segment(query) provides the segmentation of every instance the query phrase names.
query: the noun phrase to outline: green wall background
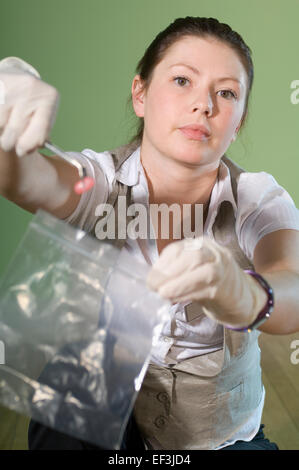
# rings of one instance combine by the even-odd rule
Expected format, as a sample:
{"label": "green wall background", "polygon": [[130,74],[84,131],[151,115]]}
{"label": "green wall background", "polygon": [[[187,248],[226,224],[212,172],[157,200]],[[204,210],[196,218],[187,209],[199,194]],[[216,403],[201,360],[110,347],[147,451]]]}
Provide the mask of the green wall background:
{"label": "green wall background", "polygon": [[[126,142],[134,131],[134,116],[126,105],[137,62],[155,35],[177,17],[190,15],[215,17],[239,32],[252,50],[255,69],[255,79],[246,128],[226,154],[249,171],[266,171],[272,174],[289,192],[299,208],[299,191],[297,180],[299,173],[299,106],[291,103],[291,82],[299,78],[298,33],[299,1],[293,0],[169,0],[0,0],[0,59],[9,56],[19,56],[38,69],[43,79],[53,85],[59,90],[61,98],[57,119],[50,138],[64,149],[80,151],[87,147],[101,152]],[[32,216],[0,196],[0,276],[8,264]]]}
{"label": "green wall background", "polygon": [[[79,151],[87,147],[101,152],[126,142],[134,131],[134,118],[127,105],[131,83],[137,62],[155,35],[177,17],[190,15],[215,17],[239,32],[252,50],[255,69],[255,78],[246,128],[227,152],[230,157],[249,171],[268,171],[289,191],[299,208],[299,188],[297,182],[299,171],[299,106],[291,103],[291,82],[299,78],[298,36],[299,0],[83,0],[0,0],[0,59],[9,56],[18,56],[29,62],[39,70],[43,79],[58,88],[61,98],[59,111],[51,137],[55,143],[65,149]],[[33,216],[0,196],[0,275],[3,273]],[[0,449],[26,449],[27,419],[0,407],[1,420],[0,435]]]}

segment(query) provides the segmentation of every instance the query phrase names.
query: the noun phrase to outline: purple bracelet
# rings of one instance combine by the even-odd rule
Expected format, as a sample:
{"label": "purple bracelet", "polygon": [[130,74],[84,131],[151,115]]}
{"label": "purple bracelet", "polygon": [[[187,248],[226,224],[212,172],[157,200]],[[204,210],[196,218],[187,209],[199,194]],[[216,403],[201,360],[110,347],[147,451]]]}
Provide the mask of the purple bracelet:
{"label": "purple bracelet", "polygon": [[246,327],[238,328],[233,328],[226,326],[225,327],[229,329],[234,331],[247,332],[251,332],[252,330],[257,328],[269,318],[273,310],[274,306],[274,295],[273,290],[266,280],[259,274],[254,271],[250,270],[244,270],[244,272],[249,274],[253,276],[257,280],[267,293],[268,299],[266,304],[252,324]]}

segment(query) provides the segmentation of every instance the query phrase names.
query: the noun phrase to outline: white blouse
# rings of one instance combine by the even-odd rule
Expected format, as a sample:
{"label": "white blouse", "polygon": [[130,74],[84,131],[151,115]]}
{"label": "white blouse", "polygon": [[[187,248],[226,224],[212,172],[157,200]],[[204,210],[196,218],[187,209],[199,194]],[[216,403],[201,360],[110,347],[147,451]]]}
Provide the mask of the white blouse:
{"label": "white blouse", "polygon": [[[273,176],[265,172],[243,172],[240,176],[238,186],[238,208],[235,202],[230,181],[230,172],[226,164],[221,160],[217,179],[212,191],[207,217],[203,230],[204,235],[213,238],[212,227],[222,200],[226,200],[232,202],[236,220],[236,233],[241,249],[252,262],[255,247],[260,239],[268,233],[282,229],[290,229],[299,230],[299,211],[287,191],[277,183]],[[106,203],[115,179],[132,187],[132,202],[142,204],[149,208],[147,180],[140,159],[140,146],[122,165],[116,173],[110,151],[98,153],[90,149],[84,149],[81,153],[67,152],[86,166],[88,176],[95,178],[96,183],[92,190],[82,194],[78,205],[74,212],[64,220],[88,232],[92,229],[97,218],[95,214],[97,205]],[[165,325],[159,340],[152,352],[151,362],[165,366],[196,356],[223,348],[223,326],[202,314],[191,320],[186,318],[184,307],[188,302],[172,305],[169,323]],[[152,265],[158,257],[157,243],[153,238],[135,240],[128,238],[123,248],[140,261]],[[238,440],[251,440],[259,428],[265,397],[254,414],[241,430],[226,443],[222,447]]]}

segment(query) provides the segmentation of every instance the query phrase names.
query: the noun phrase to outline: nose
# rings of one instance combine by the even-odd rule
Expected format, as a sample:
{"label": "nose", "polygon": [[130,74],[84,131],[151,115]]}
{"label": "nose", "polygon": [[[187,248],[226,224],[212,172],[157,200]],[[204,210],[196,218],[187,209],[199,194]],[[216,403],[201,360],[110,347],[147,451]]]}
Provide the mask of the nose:
{"label": "nose", "polygon": [[203,114],[206,114],[208,118],[212,115],[213,105],[212,99],[210,95],[210,93],[204,93],[203,91],[197,95],[192,104],[192,113],[198,112],[198,111]]}

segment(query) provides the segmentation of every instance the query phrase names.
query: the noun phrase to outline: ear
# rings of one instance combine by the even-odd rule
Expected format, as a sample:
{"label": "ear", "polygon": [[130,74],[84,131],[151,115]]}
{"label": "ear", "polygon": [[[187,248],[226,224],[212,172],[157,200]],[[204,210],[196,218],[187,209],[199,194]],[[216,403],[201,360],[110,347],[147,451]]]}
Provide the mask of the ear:
{"label": "ear", "polygon": [[232,142],[236,140],[237,136],[240,126],[239,125],[236,129],[232,138],[231,141]]}
{"label": "ear", "polygon": [[145,90],[144,83],[141,78],[140,75],[136,75],[133,80],[131,90],[133,107],[135,112],[138,117],[144,117],[145,93],[146,95]]}
{"label": "ear", "polygon": [[237,137],[237,135],[241,126],[243,122],[246,117],[247,113],[245,113],[245,114],[242,118],[238,126],[235,131],[233,136],[231,140],[231,142],[235,141]]}

